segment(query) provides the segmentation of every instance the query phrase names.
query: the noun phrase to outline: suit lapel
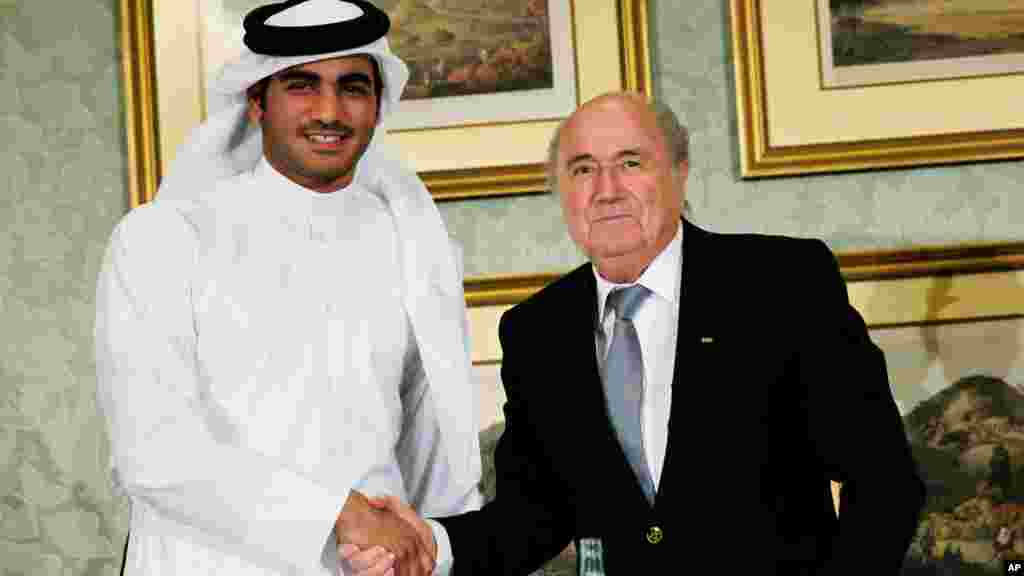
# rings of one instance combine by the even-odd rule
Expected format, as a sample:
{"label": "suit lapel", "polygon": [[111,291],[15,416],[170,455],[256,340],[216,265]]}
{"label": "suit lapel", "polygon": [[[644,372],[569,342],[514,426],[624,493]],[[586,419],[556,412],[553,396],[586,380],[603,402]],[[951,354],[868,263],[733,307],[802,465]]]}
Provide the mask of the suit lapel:
{"label": "suit lapel", "polygon": [[716,506],[726,503],[739,511],[755,503],[753,487],[759,486],[760,460],[770,449],[758,424],[763,403],[759,395],[764,384],[756,380],[760,360],[748,333],[757,326],[744,327],[733,310],[743,303],[732,301],[740,293],[733,284],[741,277],[729,271],[727,242],[684,221],[682,279],[679,322],[666,453],[656,504],[660,512],[670,513],[701,495],[699,506]]}
{"label": "suit lapel", "polygon": [[[700,446],[710,442],[709,450],[716,450],[714,441],[693,436],[713,429],[715,416],[711,410],[710,397],[701,391],[713,388],[706,378],[715,367],[716,306],[720,300],[714,294],[715,241],[709,233],[683,220],[683,249],[679,319],[666,452],[655,507],[669,511],[675,507],[674,500],[687,497],[695,487],[685,484],[693,475],[692,465],[700,467],[707,454],[702,454]],[[573,272],[572,285],[566,293],[573,299],[565,302],[567,320],[564,325],[568,331],[560,344],[573,343],[570,357],[580,359],[580,363],[568,373],[578,375],[577,385],[567,387],[569,402],[566,406],[579,408],[572,417],[577,423],[579,452],[584,470],[603,470],[601,486],[623,495],[632,492],[634,496],[620,498],[622,510],[636,510],[648,503],[619,443],[607,412],[606,401],[595,353],[594,341],[597,328],[597,290],[591,267],[586,265]],[[633,488],[623,490],[615,486]]]}
{"label": "suit lapel", "polygon": [[575,271],[573,285],[566,293],[573,299],[565,303],[566,309],[571,316],[566,319],[565,327],[572,332],[565,335],[563,342],[570,343],[573,347],[570,357],[578,359],[578,364],[567,371],[577,377],[576,384],[568,389],[570,402],[580,404],[580,417],[584,417],[590,433],[604,425],[603,417],[605,413],[604,396],[595,351],[596,312],[597,306],[596,282],[588,264]]}
{"label": "suit lapel", "polygon": [[[698,446],[703,440],[687,437],[686,430],[708,431],[697,422],[703,417],[711,417],[705,411],[711,407],[694,402],[697,398],[694,392],[708,385],[701,380],[707,359],[701,348],[709,345],[707,338],[713,337],[706,319],[713,314],[714,299],[706,289],[712,273],[705,263],[714,256],[709,253],[710,234],[683,219],[683,250],[680,297],[680,305],[675,364],[673,370],[672,393],[666,450],[656,503],[660,509],[661,505],[668,506],[675,494],[685,495],[689,489],[679,484],[688,476],[683,458],[695,464],[693,457],[686,457],[687,443]],[[688,404],[693,410],[687,410]]]}

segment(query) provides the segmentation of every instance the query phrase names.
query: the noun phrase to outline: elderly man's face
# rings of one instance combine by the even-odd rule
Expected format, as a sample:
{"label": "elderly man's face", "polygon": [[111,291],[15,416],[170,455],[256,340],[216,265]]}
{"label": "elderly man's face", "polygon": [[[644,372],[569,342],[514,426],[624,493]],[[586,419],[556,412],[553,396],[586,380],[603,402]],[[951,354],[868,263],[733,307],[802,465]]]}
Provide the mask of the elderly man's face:
{"label": "elderly man's face", "polygon": [[251,119],[261,123],[263,131],[264,154],[271,165],[294,182],[320,192],[330,192],[346,186],[351,182],[356,164],[366,149],[373,135],[377,120],[377,91],[381,88],[375,85],[373,67],[369,56],[356,55],[318,61],[289,68],[271,77],[263,103],[250,98],[249,113]]}
{"label": "elderly man's face", "polygon": [[685,189],[686,163],[680,163],[675,171],[666,143],[653,114],[642,101],[627,96],[615,95],[596,99],[581,107],[564,127],[560,137],[557,172],[562,209],[572,240],[591,258],[604,278],[618,282],[632,282],[673,238],[679,224]]}

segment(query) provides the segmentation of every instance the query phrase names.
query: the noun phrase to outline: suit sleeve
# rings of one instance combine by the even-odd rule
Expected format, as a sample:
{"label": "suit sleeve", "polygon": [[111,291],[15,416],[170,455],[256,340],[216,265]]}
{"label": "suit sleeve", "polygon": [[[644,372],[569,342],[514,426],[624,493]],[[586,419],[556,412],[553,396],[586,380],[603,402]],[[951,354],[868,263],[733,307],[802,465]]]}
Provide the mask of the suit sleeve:
{"label": "suit sleeve", "polygon": [[515,314],[508,311],[498,325],[503,354],[501,375],[507,401],[504,406],[505,428],[495,451],[496,497],[477,511],[439,520],[449,534],[454,558],[453,572],[456,576],[477,575],[513,576],[527,575],[555,556],[570,543],[573,533],[573,512],[568,506],[567,488],[553,472],[541,438],[536,437],[532,420],[538,416],[526,396],[529,388],[542,388],[549,383],[530,380],[530,361],[524,338],[530,337],[515,328]]}
{"label": "suit sleeve", "polygon": [[823,576],[846,574],[898,575],[924,501],[924,488],[912,457],[900,414],[892,396],[883,353],[871,340],[862,317],[849,303],[846,287],[833,257],[824,244],[819,242],[812,269],[818,272],[819,281],[810,283],[811,292],[805,295],[805,302],[817,302],[819,307],[805,311],[810,322],[799,356],[800,374],[806,395],[809,431],[819,458],[824,464],[829,478],[843,484],[843,505],[839,514],[838,531],[830,554],[818,572]]}
{"label": "suit sleeve", "polygon": [[124,219],[113,234],[98,281],[95,338],[97,361],[98,397],[110,433],[112,465],[121,484],[132,500],[184,525],[190,526],[248,559],[275,570],[312,572],[318,569],[324,547],[330,541],[335,520],[348,495],[348,486],[324,486],[279,459],[218,440],[207,425],[204,402],[198,391],[197,338],[194,326],[189,283],[194,257],[194,238],[183,219],[154,206],[144,206]]}

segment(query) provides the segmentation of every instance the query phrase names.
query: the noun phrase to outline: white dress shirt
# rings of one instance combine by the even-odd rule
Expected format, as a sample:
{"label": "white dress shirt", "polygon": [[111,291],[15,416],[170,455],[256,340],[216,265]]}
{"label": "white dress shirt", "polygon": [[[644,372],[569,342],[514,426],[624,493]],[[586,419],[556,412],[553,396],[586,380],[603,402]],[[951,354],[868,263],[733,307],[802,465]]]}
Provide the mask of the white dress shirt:
{"label": "white dress shirt", "polygon": [[[378,197],[356,186],[321,195],[290,182],[262,160],[255,170],[226,181],[198,201],[157,201],[128,213],[113,233],[98,284],[96,337],[99,401],[109,425],[113,474],[132,501],[131,541],[125,573],[153,575],[219,575],[337,574],[338,568],[333,524],[352,488],[369,495],[397,495],[426,515],[448,515],[479,507],[478,478],[456,478],[447,466],[434,403],[402,299],[394,220]],[[434,524],[443,572],[452,556],[446,535]]]}
{"label": "white dress shirt", "polygon": [[[641,421],[644,450],[654,487],[658,489],[667,443],[668,425],[672,395],[672,383],[675,366],[680,304],[682,253],[682,226],[680,225],[673,239],[643,272],[637,282],[650,290],[652,294],[643,300],[634,314],[633,321],[639,340],[644,368],[644,384]],[[605,359],[609,349],[616,319],[614,310],[605,307],[607,297],[614,288],[629,285],[612,283],[605,279],[592,267],[597,282],[598,298],[598,316],[603,332],[598,331],[595,338],[597,354],[602,373]]]}

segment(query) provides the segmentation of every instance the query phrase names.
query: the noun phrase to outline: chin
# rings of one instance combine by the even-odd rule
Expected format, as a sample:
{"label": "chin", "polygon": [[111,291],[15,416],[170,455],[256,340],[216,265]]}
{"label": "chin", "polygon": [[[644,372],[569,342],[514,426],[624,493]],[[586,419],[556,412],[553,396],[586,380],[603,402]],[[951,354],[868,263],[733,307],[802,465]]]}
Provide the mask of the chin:
{"label": "chin", "polygon": [[604,259],[628,256],[634,253],[642,251],[644,246],[640,243],[632,242],[634,243],[606,243],[599,246],[594,246],[590,253],[595,257]]}
{"label": "chin", "polygon": [[327,165],[307,164],[306,168],[309,175],[319,179],[329,180],[331,181],[339,179],[352,172],[352,166],[346,165]]}
{"label": "chin", "polygon": [[621,233],[606,233],[593,235],[590,243],[596,251],[608,253],[612,255],[619,255],[642,249],[647,243],[645,239],[634,231],[621,231]]}

